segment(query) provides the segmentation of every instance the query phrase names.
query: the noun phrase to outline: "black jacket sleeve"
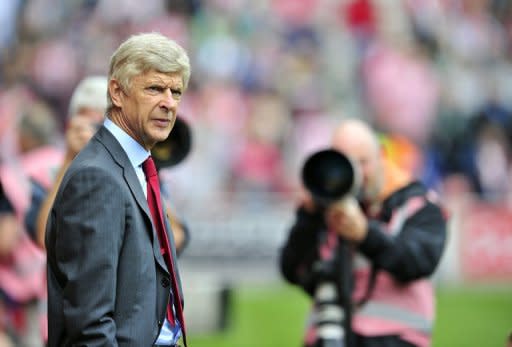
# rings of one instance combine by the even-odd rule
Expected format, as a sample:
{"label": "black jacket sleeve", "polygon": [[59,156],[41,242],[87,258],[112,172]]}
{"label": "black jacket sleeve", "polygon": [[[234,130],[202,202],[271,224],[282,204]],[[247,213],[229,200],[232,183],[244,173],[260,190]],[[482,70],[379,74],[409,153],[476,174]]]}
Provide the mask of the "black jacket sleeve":
{"label": "black jacket sleeve", "polygon": [[318,244],[320,235],[325,228],[325,224],[321,213],[311,214],[299,206],[296,213],[296,219],[291,229],[286,241],[281,249],[279,258],[281,273],[288,282],[299,285],[307,292],[311,294],[314,288],[314,283],[311,270],[314,262],[318,259]]}
{"label": "black jacket sleeve", "polygon": [[446,239],[446,221],[441,208],[425,198],[426,204],[414,214],[405,220],[401,230],[395,237],[384,232],[382,224],[375,220],[370,221],[368,234],[359,247],[359,251],[367,257],[376,268],[387,271],[398,281],[407,282],[431,275],[436,268],[442,255]]}

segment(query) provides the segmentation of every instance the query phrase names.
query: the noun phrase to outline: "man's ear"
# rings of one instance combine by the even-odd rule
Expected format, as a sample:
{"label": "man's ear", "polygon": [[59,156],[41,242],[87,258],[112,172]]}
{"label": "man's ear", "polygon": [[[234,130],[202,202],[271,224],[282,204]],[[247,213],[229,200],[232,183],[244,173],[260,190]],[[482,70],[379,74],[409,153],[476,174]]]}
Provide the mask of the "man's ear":
{"label": "man's ear", "polygon": [[108,89],[113,105],[120,108],[122,106],[123,102],[124,93],[123,88],[117,80],[113,79],[111,79],[108,85]]}

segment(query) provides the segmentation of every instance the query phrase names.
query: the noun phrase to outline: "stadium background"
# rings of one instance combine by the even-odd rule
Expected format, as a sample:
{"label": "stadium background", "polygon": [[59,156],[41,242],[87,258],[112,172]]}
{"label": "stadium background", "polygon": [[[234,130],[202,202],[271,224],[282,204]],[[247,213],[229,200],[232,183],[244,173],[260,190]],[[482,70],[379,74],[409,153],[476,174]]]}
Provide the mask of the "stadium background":
{"label": "stadium background", "polygon": [[439,193],[451,215],[450,242],[435,278],[439,294],[434,346],[501,346],[512,329],[512,211],[510,126],[512,102],[512,4],[506,0],[213,0],[209,1],[117,0],[5,0],[0,3],[0,67],[0,159],[5,163],[20,155],[15,140],[17,123],[25,116],[55,137],[54,145],[61,146],[70,93],[81,78],[91,74],[106,74],[109,55],[126,36],[141,31],[157,30],[177,40],[191,53],[192,80],[180,113],[192,127],[194,147],[185,162],[161,173],[177,210],[191,227],[192,241],[181,261],[187,299],[187,313],[193,346],[299,346],[307,301],[302,294],[282,282],[276,264],[279,248],[293,216],[293,206],[300,184],[299,169],[307,155],[328,145],[330,131],[337,120],[350,115],[367,119],[381,131],[383,145],[389,155]]}

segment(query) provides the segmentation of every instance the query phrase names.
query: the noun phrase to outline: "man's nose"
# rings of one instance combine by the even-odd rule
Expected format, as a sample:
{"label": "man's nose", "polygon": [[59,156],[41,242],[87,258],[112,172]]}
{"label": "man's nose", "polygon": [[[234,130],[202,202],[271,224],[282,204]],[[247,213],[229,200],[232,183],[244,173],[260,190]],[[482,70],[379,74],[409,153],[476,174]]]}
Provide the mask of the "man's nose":
{"label": "man's nose", "polygon": [[167,110],[167,112],[176,108],[178,103],[175,97],[170,89],[167,89],[163,94],[161,102],[161,107]]}

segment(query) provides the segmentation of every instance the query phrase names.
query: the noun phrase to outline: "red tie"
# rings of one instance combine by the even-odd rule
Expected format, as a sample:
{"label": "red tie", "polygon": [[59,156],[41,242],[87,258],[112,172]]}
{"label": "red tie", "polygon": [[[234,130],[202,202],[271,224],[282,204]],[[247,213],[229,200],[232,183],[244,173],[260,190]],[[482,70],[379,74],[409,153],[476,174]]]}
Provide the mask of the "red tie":
{"label": "red tie", "polygon": [[[158,175],[154,162],[151,156],[143,163],[143,170],[146,176],[147,184],[147,199],[160,244],[160,249],[169,271],[172,277],[172,287],[176,312],[182,329],[183,336],[185,342],[185,324],[182,306],[175,272],[173,259],[169,242],[165,229],[164,218],[163,218]],[[173,308],[171,302],[167,308],[167,318],[174,327],[175,324]]]}

